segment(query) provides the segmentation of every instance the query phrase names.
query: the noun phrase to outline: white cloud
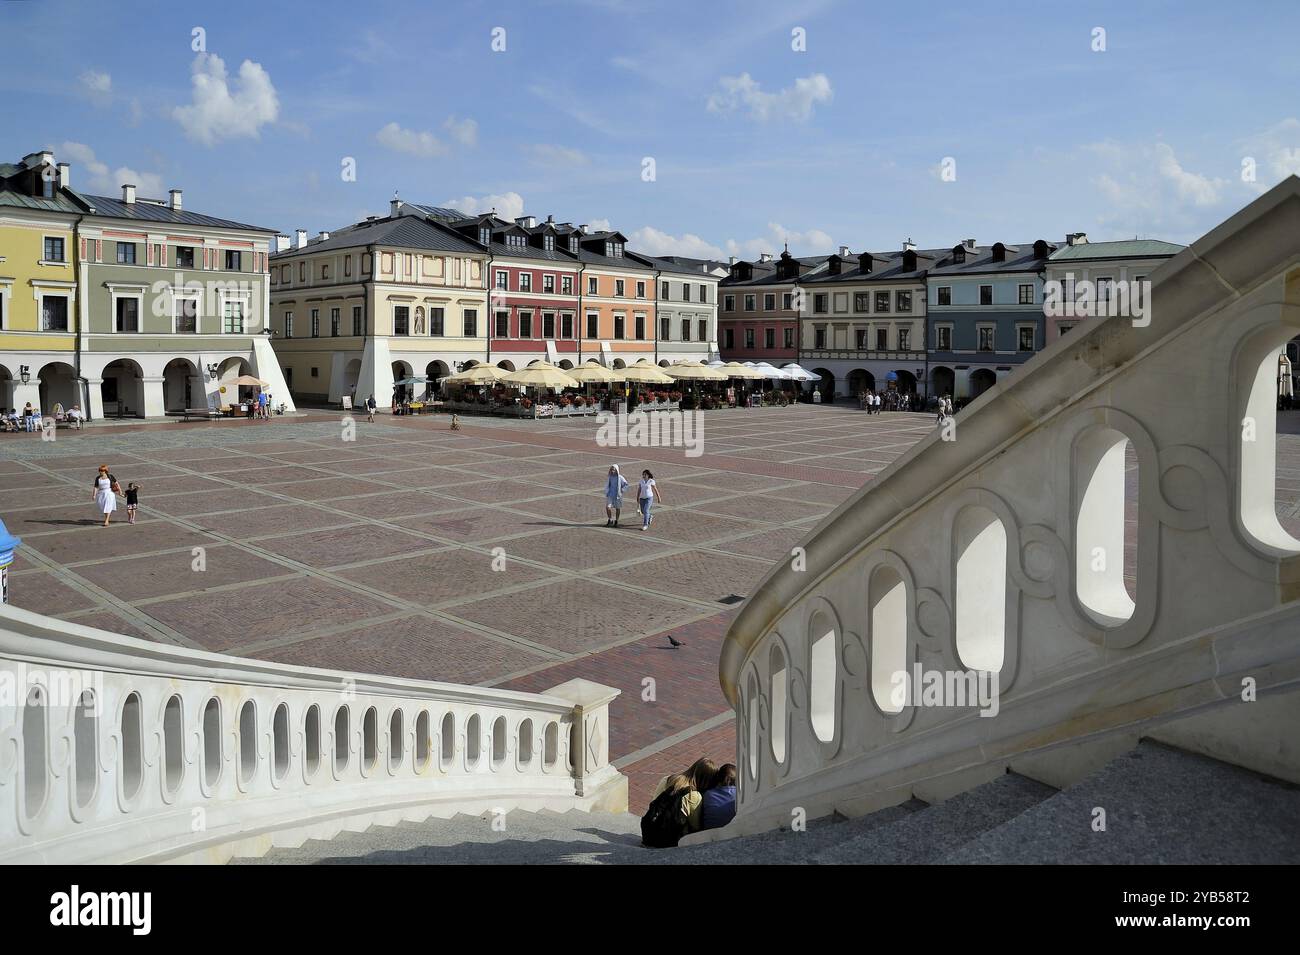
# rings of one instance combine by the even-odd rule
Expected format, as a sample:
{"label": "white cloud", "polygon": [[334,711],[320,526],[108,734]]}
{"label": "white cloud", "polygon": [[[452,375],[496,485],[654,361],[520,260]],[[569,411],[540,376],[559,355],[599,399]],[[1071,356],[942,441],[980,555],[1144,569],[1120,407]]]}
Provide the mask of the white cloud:
{"label": "white cloud", "polygon": [[587,224],[589,232],[612,231],[612,226],[610,220],[606,218],[596,218],[590,220]]}
{"label": "white cloud", "polygon": [[[71,141],[60,144],[56,149],[56,160],[69,161],[73,166],[73,189],[116,198],[120,195],[120,186],[128,183],[136,185],[138,197],[165,198],[165,190],[162,177],[158,173],[143,172],[123,165],[111,171],[107,164],[98,159],[93,149],[86,144]],[[86,176],[84,184],[79,180],[82,173]]]}
{"label": "white cloud", "polygon": [[515,192],[508,192],[504,194],[493,194],[480,197],[469,196],[448,200],[442,203],[443,206],[461,211],[468,216],[488,212],[495,209],[498,216],[504,219],[513,220],[524,215],[524,201],[522,196]]}
{"label": "white cloud", "polygon": [[827,75],[819,73],[796,79],[794,85],[773,93],[762,92],[759,84],[747,72],[733,77],[721,77],[718,82],[720,89],[709,97],[707,107],[709,111],[722,114],[743,110],[755,121],[786,120],[805,121],[811,118],[816,104],[829,102],[834,94]]}
{"label": "white cloud", "polygon": [[628,235],[628,245],[632,250],[654,256],[671,255],[681,255],[690,257],[719,259],[727,257],[722,249],[691,233],[685,233],[680,236],[674,236],[649,226],[645,226]]}
{"label": "white cloud", "polygon": [[112,90],[112,84],[111,75],[107,73],[93,70],[87,70],[80,75],[80,82],[83,89],[92,95],[100,96],[110,94]]}
{"label": "white cloud", "polygon": [[376,139],[380,144],[391,150],[423,158],[432,158],[445,155],[449,152],[448,146],[430,132],[405,129],[395,122],[391,122],[377,132]]}
{"label": "white cloud", "polygon": [[1159,174],[1174,186],[1180,198],[1191,201],[1196,206],[1214,205],[1219,201],[1222,190],[1226,183],[1224,179],[1213,179],[1187,170],[1180,164],[1171,147],[1163,143],[1158,143],[1154,148]]}
{"label": "white cloud", "polygon": [[535,144],[525,148],[533,160],[539,164],[549,166],[577,166],[590,164],[589,158],[579,150],[555,144]]}
{"label": "white cloud", "polygon": [[269,76],[260,64],[244,59],[232,87],[223,60],[214,54],[199,52],[192,64],[192,104],[173,108],[172,115],[192,140],[211,146],[221,140],[245,137],[258,138],[261,126],[275,121],[279,114],[278,96]]}
{"label": "white cloud", "polygon": [[788,244],[793,255],[828,254],[835,249],[832,237],[824,231],[816,228],[803,231],[790,230],[775,222],[769,222],[767,235],[757,238],[742,240],[729,239],[726,243],[726,253],[747,260],[756,259],[761,253],[768,253],[778,256]]}
{"label": "white cloud", "polygon": [[449,132],[454,140],[464,146],[472,147],[477,145],[478,137],[478,125],[475,120],[471,119],[460,120],[453,116],[447,119],[443,125]]}
{"label": "white cloud", "polygon": [[1252,184],[1261,194],[1289,175],[1300,175],[1300,120],[1293,117],[1283,120],[1271,127],[1245,140],[1241,145],[1243,160],[1248,157],[1255,161],[1256,182]]}

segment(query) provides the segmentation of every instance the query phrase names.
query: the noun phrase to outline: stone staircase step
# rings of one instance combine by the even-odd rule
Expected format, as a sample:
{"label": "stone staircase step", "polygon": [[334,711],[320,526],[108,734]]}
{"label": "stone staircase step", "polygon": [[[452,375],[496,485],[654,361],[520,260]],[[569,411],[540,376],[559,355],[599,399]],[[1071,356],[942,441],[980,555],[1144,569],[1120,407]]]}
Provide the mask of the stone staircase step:
{"label": "stone staircase step", "polygon": [[1051,787],[1016,774],[1008,773],[985,784],[892,822],[813,853],[808,861],[820,864],[912,864],[929,862],[1043,802],[1057,792]]}
{"label": "stone staircase step", "polygon": [[[1115,759],[1091,776],[937,860],[944,863],[1233,864],[1294,864],[1300,857],[1300,787],[1212,759],[1144,740],[1136,749]],[[1093,831],[1094,809],[1105,810],[1106,831]]]}

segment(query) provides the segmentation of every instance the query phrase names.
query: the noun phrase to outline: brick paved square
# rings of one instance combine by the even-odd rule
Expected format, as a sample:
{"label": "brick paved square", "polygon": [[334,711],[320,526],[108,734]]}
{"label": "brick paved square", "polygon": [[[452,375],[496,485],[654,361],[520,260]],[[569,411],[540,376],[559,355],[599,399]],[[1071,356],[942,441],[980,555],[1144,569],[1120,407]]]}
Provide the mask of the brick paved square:
{"label": "brick paved square", "polygon": [[544,522],[526,515],[504,511],[489,507],[466,507],[464,510],[405,519],[402,526],[458,543],[477,543],[541,529],[556,522]]}
{"label": "brick paved square", "polygon": [[[511,506],[518,510],[543,518],[550,522],[604,525],[606,517],[604,496],[594,492],[584,494],[578,493],[521,502]],[[631,499],[625,499],[629,505]]]}
{"label": "brick paved square", "polygon": [[534,588],[520,593],[494,597],[456,607],[448,615],[482,624],[569,653],[588,651],[660,631],[699,616],[701,611],[694,606],[648,593],[629,592],[593,581],[571,579]]}
{"label": "brick paved square", "polygon": [[772,523],[786,523],[824,516],[832,509],[827,505],[803,502],[796,499],[787,499],[775,493],[739,495],[705,504],[692,505],[692,509],[697,509],[706,513],[730,516],[746,519],[754,519]]}
{"label": "brick paved square", "polygon": [[117,634],[154,641],[159,639],[157,634],[142,628],[133,620],[113,610],[103,610],[72,615],[54,614],[77,624]]}
{"label": "brick paved square", "polygon": [[278,485],[263,489],[271,493],[307,501],[318,501],[387,490],[384,485],[365,480],[336,477],[327,477]]}
{"label": "brick paved square", "polygon": [[712,545],[715,549],[738,554],[775,561],[786,561],[792,558],[792,549],[807,539],[815,525],[810,524],[792,528],[787,527],[771,528],[748,536]]}
{"label": "brick paved square", "polygon": [[296,574],[294,570],[231,546],[216,545],[205,548],[202,562],[196,565],[194,556],[188,551],[141,557],[124,557],[98,563],[80,565],[74,570],[78,576],[122,599],[133,601],[206,590],[231,584]]}
{"label": "brick paved square", "polygon": [[765,561],[694,551],[687,551],[649,557],[634,565],[602,572],[601,579],[619,581],[653,589],[663,594],[705,601],[717,601],[732,594],[749,595],[758,581],[770,570],[772,565]]}
{"label": "brick paved square", "polygon": [[71,586],[67,579],[46,571],[29,571],[18,574],[11,573],[9,593],[10,604],[27,610],[57,616],[100,606],[100,600]]}
{"label": "brick paved square", "polygon": [[273,506],[250,508],[239,511],[200,516],[189,519],[201,530],[210,531],[239,540],[299,532],[311,529],[354,523],[353,517],[305,504],[278,504]]}
{"label": "brick paved square", "polygon": [[[700,544],[724,538],[741,535],[764,525],[738,519],[707,514],[688,508],[656,507],[651,510],[654,521],[646,535],[677,544]],[[639,515],[628,521],[626,533],[641,533]]]}
{"label": "brick paved square", "polygon": [[[508,551],[503,564],[487,553],[456,547],[436,552],[403,557],[353,568],[342,568],[338,573],[347,579],[423,606],[430,606],[474,595],[485,595],[556,576],[551,572],[511,559]],[[494,564],[504,569],[495,571]]]}
{"label": "brick paved square", "polygon": [[603,522],[596,526],[568,527],[520,538],[502,544],[508,554],[544,563],[571,571],[586,571],[630,560],[635,560],[657,553],[664,553],[671,549],[670,545],[660,541],[643,539],[643,535],[633,537],[605,528]]}
{"label": "brick paved square", "polygon": [[235,600],[229,592],[215,592],[152,603],[147,606],[147,615],[164,623],[210,650],[223,651],[257,642],[316,630],[325,621],[332,627],[383,615],[393,609],[387,603],[361,595],[319,579],[300,578],[295,580],[270,582],[241,588]]}
{"label": "brick paved square", "polygon": [[331,500],[328,505],[333,509],[350,513],[368,519],[402,523],[401,517],[411,515],[424,515],[464,508],[463,503],[429,492],[418,490],[399,490]]}
{"label": "brick paved square", "polygon": [[[126,523],[124,510],[119,508],[111,525],[105,528],[97,520],[93,525],[30,538],[23,543],[53,560],[65,564],[106,558],[128,556],[171,548],[188,548],[211,545],[214,541],[205,535],[161,521],[151,521],[131,526]],[[91,503],[87,499],[85,512],[94,513]]]}
{"label": "brick paved square", "polygon": [[314,530],[298,535],[258,539],[258,549],[318,568],[333,567],[400,554],[411,553],[439,546],[436,542],[407,533],[369,524],[358,523],[348,526]]}
{"label": "brick paved square", "polygon": [[255,658],[293,664],[342,670],[351,673],[370,673],[414,679],[467,683],[480,683],[537,665],[547,658],[525,648],[487,638],[468,628],[421,615],[408,617],[291,644],[287,646],[253,651],[250,655]]}

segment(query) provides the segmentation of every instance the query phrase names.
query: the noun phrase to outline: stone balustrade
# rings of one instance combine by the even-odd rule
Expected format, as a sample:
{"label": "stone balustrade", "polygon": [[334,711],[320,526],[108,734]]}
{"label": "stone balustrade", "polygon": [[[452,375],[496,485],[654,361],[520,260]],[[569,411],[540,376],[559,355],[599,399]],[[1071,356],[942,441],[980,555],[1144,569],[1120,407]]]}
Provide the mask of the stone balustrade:
{"label": "stone balustrade", "polygon": [[[1260,728],[1268,699],[1300,699],[1300,545],[1279,522],[1274,503],[1278,353],[1300,330],[1300,179],[1290,178],[1154,272],[1149,324],[1121,316],[1090,318],[910,451],[832,514],[756,590],[725,637],[720,680],[736,711],[740,789],[738,817],[727,829],[688,837],[688,843],[790,825],[794,813],[865,812],[912,797],[943,798],[1013,767],[1064,786],[1092,767],[1088,754],[1120,736],[1172,734],[1177,743],[1296,778],[1296,748]],[[1212,710],[1217,719],[1180,733],[1177,728]],[[1215,726],[1234,727],[1231,740]]]}
{"label": "stone balustrade", "polygon": [[3,606],[0,610],[0,863],[60,863],[167,861],[215,862],[367,826],[466,812],[496,814],[513,809],[626,809],[626,779],[608,763],[608,705],[619,691],[578,679],[538,694],[319,670],[195,651],[129,638]]}

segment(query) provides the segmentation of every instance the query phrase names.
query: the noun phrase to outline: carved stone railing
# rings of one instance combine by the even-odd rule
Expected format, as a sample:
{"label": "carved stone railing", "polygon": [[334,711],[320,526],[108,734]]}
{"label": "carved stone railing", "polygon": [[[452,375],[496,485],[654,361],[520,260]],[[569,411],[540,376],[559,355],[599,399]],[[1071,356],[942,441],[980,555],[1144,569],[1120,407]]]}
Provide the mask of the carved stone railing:
{"label": "carved stone railing", "polygon": [[627,809],[626,780],[608,761],[608,705],[619,691],[578,679],[538,694],[328,671],[194,651],[129,638],[6,607],[0,609],[0,863],[45,862],[222,861],[378,823],[514,809]]}
{"label": "carved stone railing", "polygon": [[[723,645],[719,679],[737,714],[740,797],[737,820],[726,829],[687,838],[698,841],[788,824],[792,812],[867,811],[924,791],[941,798],[1033,758],[1044,774],[1063,780],[1084,769],[1086,746],[1177,721],[1212,707],[1251,706],[1300,686],[1300,544],[1280,524],[1274,507],[1277,353],[1300,329],[1300,181],[1293,176],[1154,272],[1150,324],[1119,316],[1089,319],[963,412],[948,431],[940,427],[824,520],[789,561],[769,574],[736,618]],[[1231,745],[1241,762],[1268,744],[1248,734]],[[917,694],[933,677],[946,681],[946,693]],[[961,690],[996,691],[972,706]]]}

